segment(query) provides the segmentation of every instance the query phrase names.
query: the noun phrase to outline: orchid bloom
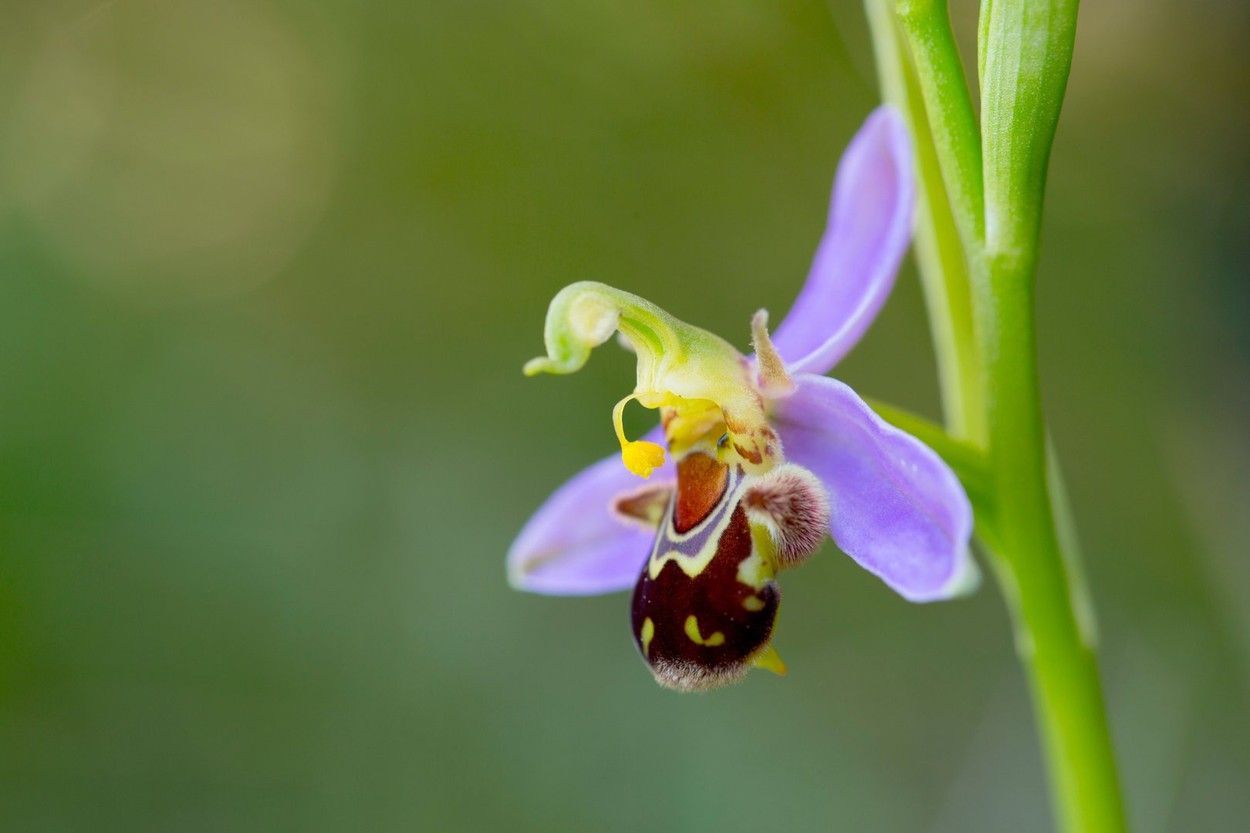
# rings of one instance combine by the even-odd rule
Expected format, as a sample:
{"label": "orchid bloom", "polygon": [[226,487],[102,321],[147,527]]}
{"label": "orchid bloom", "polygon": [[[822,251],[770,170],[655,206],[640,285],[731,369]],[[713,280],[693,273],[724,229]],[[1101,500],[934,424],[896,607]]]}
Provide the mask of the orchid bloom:
{"label": "orchid bloom", "polygon": [[[910,435],[886,423],[845,384],[824,376],[857,343],[886,300],[910,238],[914,195],[909,138],[899,114],[884,106],[872,114],[850,144],[838,169],[828,223],[808,278],[791,311],[770,338],[763,309],[751,321],[755,355],[746,358],[724,339],[685,323],[637,296],[598,283],[578,282],[560,291],[550,304],[544,332],[547,355],[528,362],[525,374],[574,372],[614,333],[637,354],[637,384],[612,413],[621,453],[592,465],[557,490],[527,523],[508,553],[509,578],[516,588],[554,595],[596,594],[633,588],[631,619],[634,641],[658,683],[681,691],[706,689],[738,680],[754,665],[785,673],[771,640],[779,601],[776,573],[811,556],[828,532],[843,551],[909,601],[946,599],[974,587],[978,573],[968,551],[973,515],[959,480],[935,452]],[[630,400],[660,412],[661,425],[643,440],[626,440],[620,416]]]}

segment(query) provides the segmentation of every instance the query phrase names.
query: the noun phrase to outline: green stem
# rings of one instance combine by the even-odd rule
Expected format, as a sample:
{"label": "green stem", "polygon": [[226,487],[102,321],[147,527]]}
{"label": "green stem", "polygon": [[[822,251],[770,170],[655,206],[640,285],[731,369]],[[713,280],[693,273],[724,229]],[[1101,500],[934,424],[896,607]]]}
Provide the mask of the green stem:
{"label": "green stem", "polygon": [[918,79],[926,110],[930,115],[931,134],[946,188],[965,251],[974,254],[980,251],[984,238],[984,205],[981,148],[977,124],[961,61],[950,24],[946,0],[896,0],[897,17],[905,34]]}
{"label": "green stem", "polygon": [[1056,527],[1048,485],[1046,437],[1038,392],[1030,276],[1033,264],[1023,262],[1013,270],[990,268],[990,281],[996,291],[979,321],[984,324],[991,395],[989,399],[990,452],[989,463],[995,501],[996,554],[1005,569],[999,569],[1016,624],[1017,648],[1030,677],[1053,788],[1056,813],[1065,830],[1084,833],[1125,831],[1126,827],[1094,648],[1082,627],[1076,600],[1086,596],[1077,574],[1069,572]]}
{"label": "green stem", "polygon": [[[977,534],[988,550],[1015,624],[1018,651],[1030,679],[1050,775],[1057,819],[1071,833],[1117,833],[1126,827],[1093,644],[1092,617],[1076,557],[1070,518],[1057,467],[1050,461],[1038,382],[1033,295],[1039,224],[1048,157],[1070,64],[1076,0],[986,0],[980,22],[978,73],[982,86],[983,124],[978,128],[943,0],[896,0],[901,22],[888,0],[865,0],[885,96],[908,115],[916,142],[921,194],[918,247],[927,296],[946,291],[947,296],[929,304],[945,399],[959,399],[953,430],[984,445],[981,467],[959,466],[959,453],[944,453],[969,488],[977,518]],[[886,417],[925,437],[926,430],[895,413]],[[967,339],[975,340],[976,361],[966,357]],[[971,319],[953,319],[967,302]],[[959,262],[948,255],[952,242],[959,244]],[[923,251],[932,245],[946,257]]]}
{"label": "green stem", "polygon": [[[1070,68],[1077,8],[1076,0],[997,0],[983,9],[979,32],[979,73],[982,85],[985,222],[984,268],[972,272],[984,282],[973,290],[975,316],[988,379],[989,460],[996,501],[999,554],[1011,578],[1018,647],[1029,672],[1054,793],[1055,813],[1066,831],[1117,833],[1127,829],[1092,638],[1092,617],[1074,550],[1064,552],[1050,491],[1052,481],[1061,488],[1057,468],[1049,463],[1048,440],[1041,406],[1036,355],[1034,289],[1040,222],[1049,156]],[[1058,505],[1066,512],[1066,500],[1060,491]]]}
{"label": "green stem", "polygon": [[954,436],[984,445],[986,435],[983,372],[973,324],[967,261],[937,161],[937,152],[931,135],[917,76],[896,26],[890,0],[864,0],[884,98],[903,114],[910,128],[917,157],[917,177],[918,193],[915,236],[916,259],[931,328],[946,426]]}
{"label": "green stem", "polygon": [[986,258],[991,261],[1020,261],[997,265],[1031,286],[1049,158],[1068,77],[1075,36],[1077,0],[995,0],[983,10],[979,36],[983,118],[981,128],[985,213]]}

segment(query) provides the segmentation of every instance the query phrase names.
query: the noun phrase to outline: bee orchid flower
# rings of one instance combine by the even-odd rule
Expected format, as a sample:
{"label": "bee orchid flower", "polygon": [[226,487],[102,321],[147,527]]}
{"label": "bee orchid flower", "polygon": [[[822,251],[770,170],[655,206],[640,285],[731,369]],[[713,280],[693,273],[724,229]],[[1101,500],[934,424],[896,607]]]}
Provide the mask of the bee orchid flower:
{"label": "bee orchid flower", "polygon": [[[828,222],[808,278],[791,310],[771,336],[762,309],[750,323],[755,354],[745,357],[726,340],[679,320],[642,298],[602,284],[582,281],[559,291],[549,307],[544,334],[547,354],[527,363],[525,373],[570,374],[583,366],[593,348],[616,336],[637,355],[637,384],[612,412],[621,452],[588,467],[554,492],[523,528],[507,555],[510,582],[519,589],[554,595],[598,594],[632,588],[631,621],[634,643],[659,683],[680,690],[702,690],[738,680],[753,666],[785,672],[772,641],[779,600],[777,573],[805,561],[829,534],[841,550],[907,600],[921,602],[950,598],[974,586],[977,572],[968,552],[973,513],[958,479],[937,454],[914,437],[886,423],[848,386],[826,375],[858,341],[883,306],[910,240],[914,194],[909,136],[899,114],[885,107],[873,112],[853,139],[838,168]],[[659,411],[660,425],[644,439],[626,439],[621,414],[630,400]]]}

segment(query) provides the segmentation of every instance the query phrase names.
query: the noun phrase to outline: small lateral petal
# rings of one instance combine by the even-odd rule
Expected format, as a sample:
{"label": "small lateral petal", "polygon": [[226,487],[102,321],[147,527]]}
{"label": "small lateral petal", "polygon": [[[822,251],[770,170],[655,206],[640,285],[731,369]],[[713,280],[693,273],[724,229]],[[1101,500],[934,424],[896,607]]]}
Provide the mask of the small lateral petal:
{"label": "small lateral petal", "polygon": [[830,516],[828,495],[817,477],[799,466],[787,463],[759,478],[750,486],[744,499],[744,505],[751,520],[762,523],[774,538],[780,567],[790,567],[801,563],[818,550],[828,531]]}
{"label": "small lateral petal", "polygon": [[910,435],[884,422],[847,385],[829,378],[806,374],[796,377],[796,394],[776,403],[776,424],[790,459],[814,473],[828,489],[831,504],[830,531],[838,547],[904,597],[919,602],[951,598],[975,586],[976,567],[968,552],[973,519],[967,496],[955,475],[936,453]]}
{"label": "small lateral petal", "polygon": [[613,510],[618,517],[628,523],[637,525],[653,534],[664,518],[674,490],[673,483],[649,484],[630,492],[618,495],[613,503]]}
{"label": "small lateral petal", "polygon": [[790,377],[784,361],[772,343],[768,330],[768,312],[760,308],[754,315],[751,322],[752,339],[756,360],[756,385],[761,394],[770,399],[780,398],[790,394],[793,390],[793,382]]}
{"label": "small lateral petal", "polygon": [[[620,500],[638,494],[639,480],[622,466],[619,455],[614,454],[584,469],[554,492],[525,525],[507,553],[507,566],[510,583],[518,589],[553,595],[590,595],[630,589],[636,581],[639,569],[649,554],[655,532],[619,516]],[[653,490],[673,478],[672,466],[664,466],[647,486]]]}

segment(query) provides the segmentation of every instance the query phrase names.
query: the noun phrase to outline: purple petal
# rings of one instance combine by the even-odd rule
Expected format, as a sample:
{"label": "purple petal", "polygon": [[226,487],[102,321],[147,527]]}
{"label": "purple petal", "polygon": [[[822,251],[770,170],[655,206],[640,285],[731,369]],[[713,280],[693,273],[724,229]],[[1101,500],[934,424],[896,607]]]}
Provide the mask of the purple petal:
{"label": "purple petal", "polygon": [[811,470],[829,490],[831,505],[830,533],[840,548],[904,597],[917,602],[948,598],[970,589],[976,581],[976,567],[968,552],[973,519],[969,502],[957,478],[935,452],[910,435],[884,422],[847,385],[830,378],[805,374],[796,378],[797,388],[792,397],[776,401],[774,419],[787,459]]}
{"label": "purple petal", "polygon": [[915,190],[910,140],[901,115],[886,105],[873,112],[852,140],[839,164],[826,231],[819,245],[807,280],[792,308],[773,334],[774,344],[794,372],[826,373],[857,343],[881,309],[892,287],[903,255],[910,241]]}
{"label": "purple petal", "polygon": [[589,595],[629,589],[633,586],[653,543],[654,533],[619,518],[611,509],[615,499],[622,495],[673,477],[672,466],[669,461],[646,482],[626,470],[618,453],[589,466],[557,489],[527,522],[508,552],[507,565],[510,582],[518,589],[554,595]]}

